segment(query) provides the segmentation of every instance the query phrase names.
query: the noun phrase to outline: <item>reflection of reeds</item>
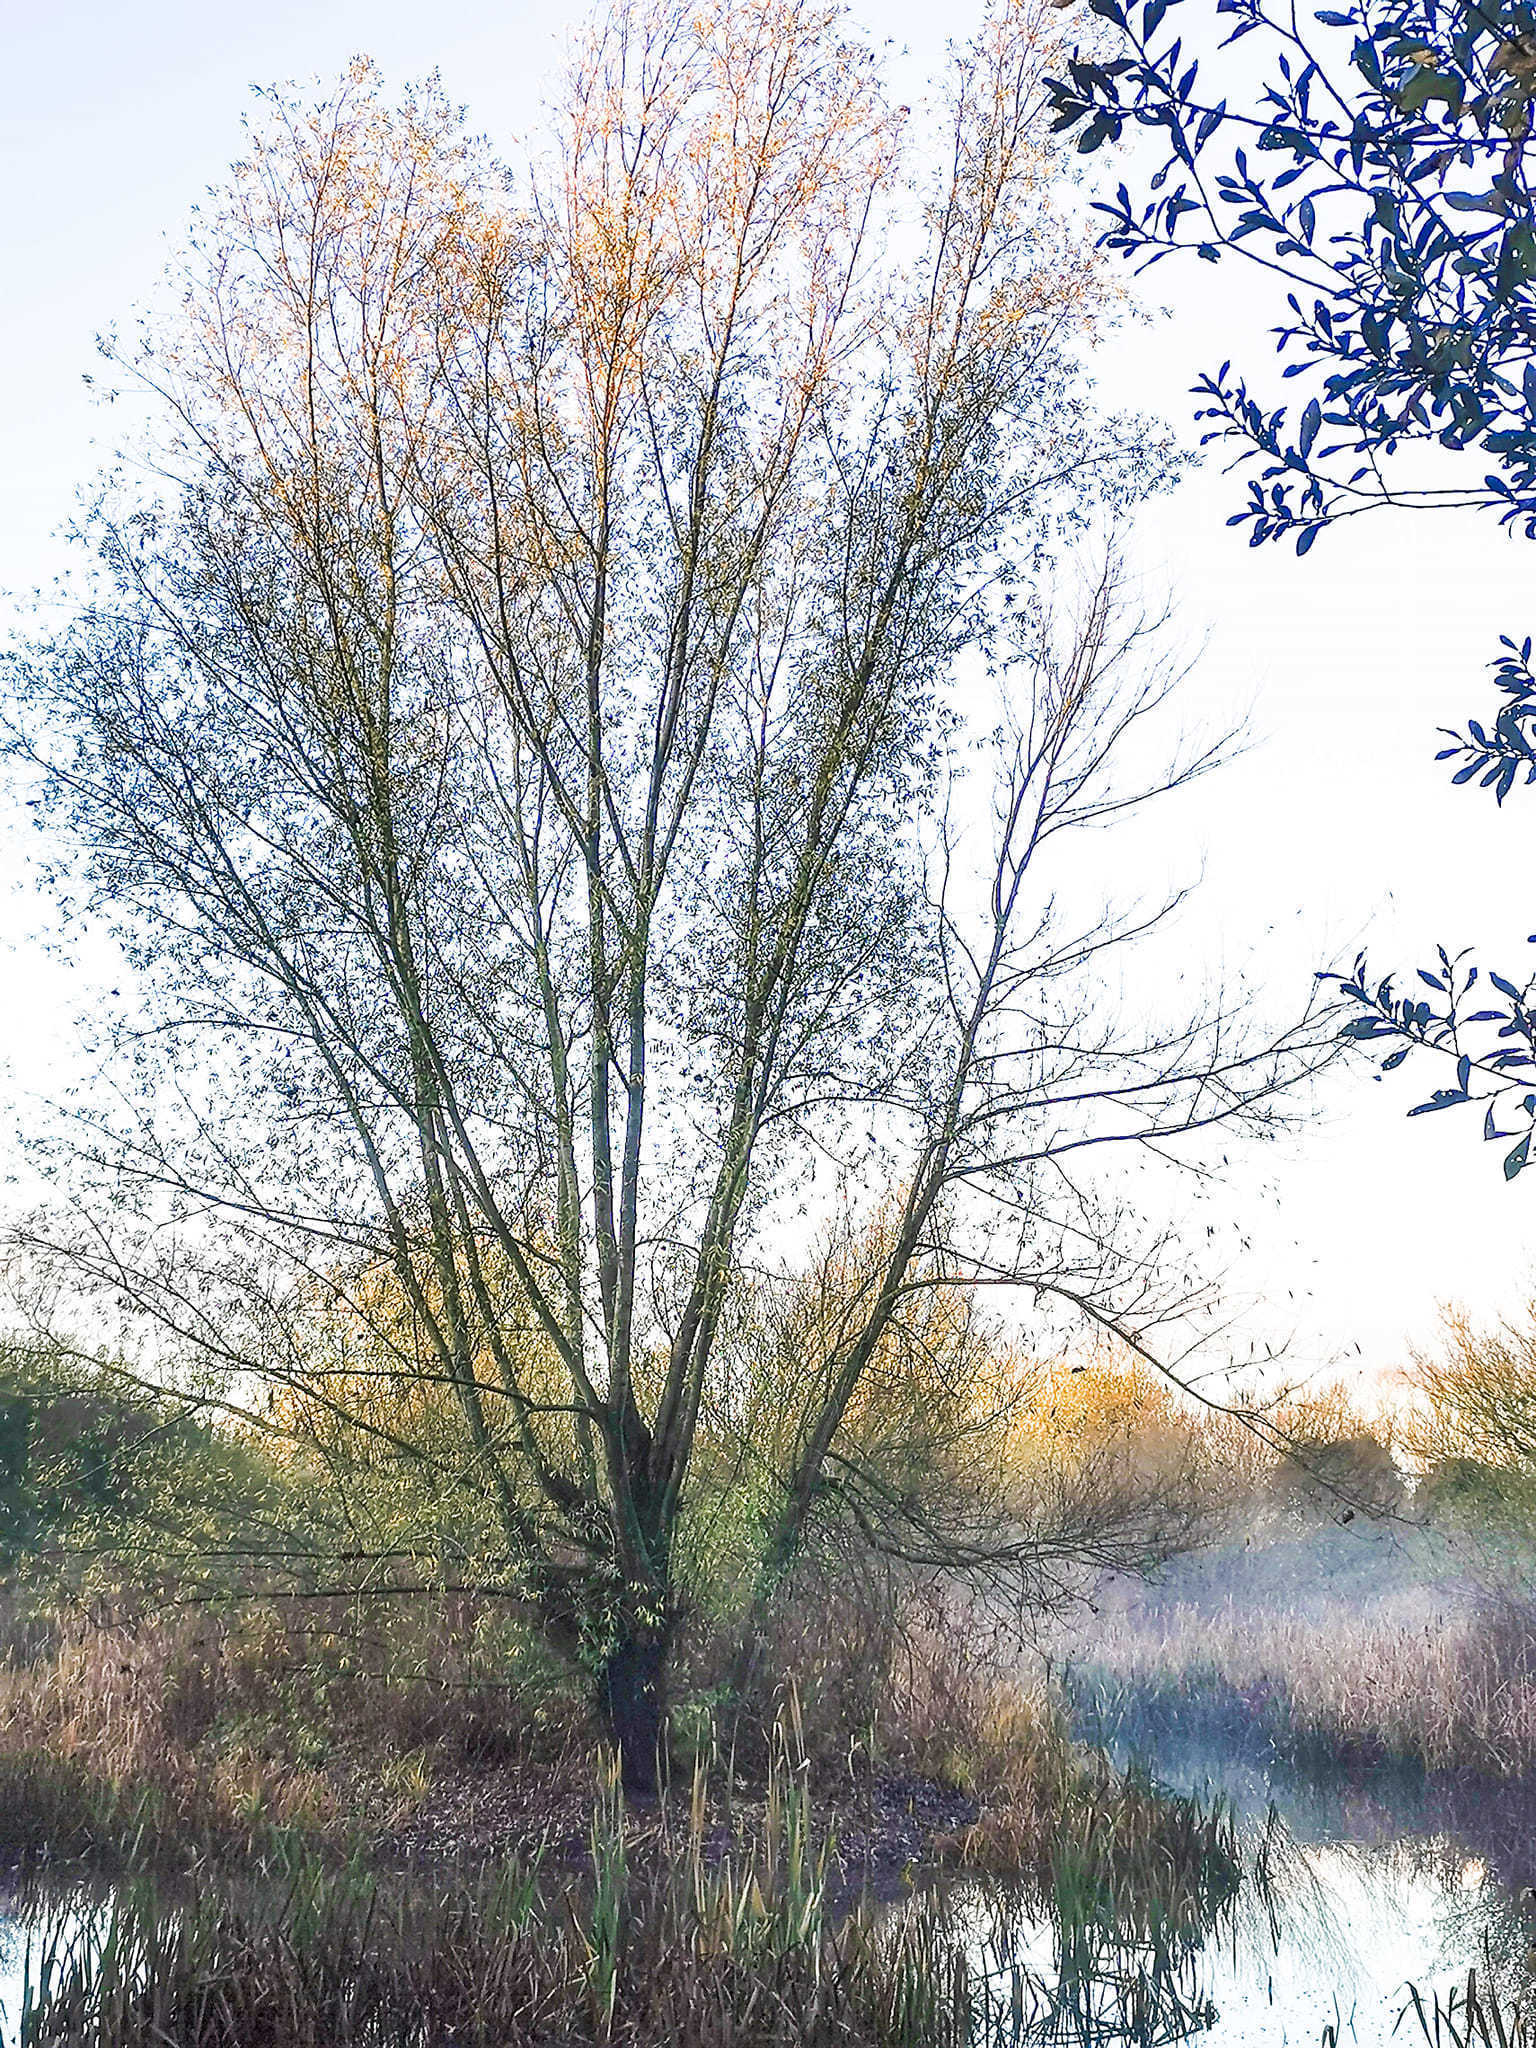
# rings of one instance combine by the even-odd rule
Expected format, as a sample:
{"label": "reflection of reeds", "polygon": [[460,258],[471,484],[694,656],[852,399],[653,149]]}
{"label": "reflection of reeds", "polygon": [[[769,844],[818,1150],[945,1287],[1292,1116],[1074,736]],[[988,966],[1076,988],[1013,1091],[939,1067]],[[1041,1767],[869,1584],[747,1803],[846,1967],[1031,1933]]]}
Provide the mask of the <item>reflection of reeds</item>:
{"label": "reflection of reeds", "polygon": [[[1532,2048],[1536,2035],[1529,2015],[1473,1973],[1469,1973],[1465,1986],[1456,1985],[1444,1999],[1436,1991],[1426,1995],[1415,1985],[1406,1986],[1408,2000],[1399,2016],[1397,2032],[1401,2033],[1411,2013],[1428,2048]],[[1337,2048],[1338,2034],[1330,2027],[1321,2048]]]}
{"label": "reflection of reeds", "polygon": [[1368,1614],[1340,1605],[1320,1614],[1177,1606],[1123,1619],[1096,1635],[1090,1653],[1067,1667],[1064,1679],[1079,1711],[1088,1714],[1098,1735],[1132,1740],[1180,1735],[1254,1741],[1275,1754],[1322,1752],[1344,1759],[1402,1758],[1432,1769],[1466,1768],[1501,1777],[1536,1772],[1536,1614],[1515,1605],[1426,1620]]}
{"label": "reflection of reeds", "polygon": [[94,1916],[63,1909],[31,1939],[22,2038],[29,2048],[84,2042],[129,2048],[507,2048],[618,2041],[709,2048],[716,2044],[867,2043],[889,2048],[957,2048],[970,2037],[966,1966],[937,1906],[889,1921],[860,1913],[837,1923],[808,1906],[788,1858],[773,1877],[763,1854],[733,1872],[711,1873],[702,1846],[693,1870],[707,1872],[701,1896],[687,1865],[666,1860],[640,1875],[626,1865],[611,1812],[601,1807],[593,1830],[600,1861],[591,1884],[566,1887],[514,1867],[394,1886],[364,1873],[306,1865],[286,1886],[181,1897],[131,1885]]}
{"label": "reflection of reeds", "polygon": [[[988,1931],[973,1945],[975,2040],[987,2043],[1082,2044],[1082,2048],[1111,2048],[1122,2041],[1144,2048],[1181,2041],[1207,2030],[1215,2016],[1201,1985],[1197,1958],[1214,1933],[1229,1923],[1241,1896],[1249,1913],[1264,1910],[1264,1885],[1256,1868],[1245,1874],[1236,1825],[1226,1807],[1166,1794],[1134,1776],[1122,1782],[1084,1765],[1079,1783],[1060,1811],[1049,1855],[1031,1878],[992,1892],[983,1915]],[[1040,1924],[1051,1929],[1052,1961],[1048,1971],[1016,1951],[1020,1932]]]}
{"label": "reflection of reeds", "polygon": [[1201,1922],[1155,1907],[1147,1889],[1135,1897],[1105,1886],[1079,1863],[1066,1859],[1043,1896],[1032,1888],[964,1882],[950,1897],[960,1923],[969,1925],[968,1972],[974,2048],[1164,2048],[1207,2032],[1217,2015],[1203,1982],[1201,1953],[1212,1939],[1231,1932],[1240,1892],[1211,1899]]}

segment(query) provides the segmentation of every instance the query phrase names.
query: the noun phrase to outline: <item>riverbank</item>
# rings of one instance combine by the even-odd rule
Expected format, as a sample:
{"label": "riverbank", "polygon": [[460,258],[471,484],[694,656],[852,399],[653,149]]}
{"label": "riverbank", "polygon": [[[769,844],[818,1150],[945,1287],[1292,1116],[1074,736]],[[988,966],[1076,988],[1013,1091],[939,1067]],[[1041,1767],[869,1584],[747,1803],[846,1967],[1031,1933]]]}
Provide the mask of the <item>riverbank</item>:
{"label": "riverbank", "polygon": [[[587,1861],[607,1760],[598,1729],[577,1695],[509,1672],[442,1683],[354,1669],[336,1643],[297,1642],[267,1621],[153,1620],[67,1627],[43,1650],[0,1671],[0,1860],[121,1873],[321,1858],[381,1867],[467,1867],[511,1859],[577,1869]],[[775,1805],[792,1779],[829,1881],[844,1895],[893,1895],[923,1866],[1046,1876],[1064,1838],[1098,1830],[1123,1842],[1156,1842],[1172,1867],[1205,1855],[1187,1815],[1073,1740],[1049,1692],[1001,1674],[957,1634],[912,1630],[891,1662],[878,1711],[859,1724],[821,1693],[804,1702],[793,1679],[757,1721],[726,1721],[708,1697],[679,1702],[663,1800],[626,1802],[624,1827],[634,1854],[665,1853],[681,1802],[712,1859],[757,1852],[773,1833]]]}
{"label": "riverbank", "polygon": [[[7,1750],[0,1815],[31,1814],[32,1836],[12,1917],[26,1927],[25,1980],[17,1995],[33,2043],[108,2041],[122,2048],[528,2048],[625,2042],[636,2048],[834,2048],[961,2048],[1030,1985],[1002,1948],[979,1942],[975,1912],[952,1909],[946,1872],[1035,1914],[1068,1912],[1083,1929],[1126,1930],[1175,1959],[1194,1951],[1242,1881],[1237,1842],[1225,1811],[1117,1775],[1023,1694],[991,1693],[988,1726],[950,1749],[948,1776],[904,1775],[863,1762],[840,1778],[809,1756],[793,1698],[776,1719],[762,1773],[738,1772],[718,1743],[700,1741],[657,1800],[626,1801],[609,1757],[569,1741],[563,1751],[431,1772],[383,1825],[345,1830],[346,1811],[383,1813],[385,1777],[397,1795],[400,1774],[350,1758],[351,1796],[318,1764],[331,1798],[263,1824],[189,1802],[190,1760],[176,1757],[173,1786],[87,1778],[84,1758]],[[70,1785],[88,1824],[55,1838]],[[116,1872],[104,1892],[89,1875]]]}
{"label": "riverbank", "polygon": [[1254,1762],[1310,1762],[1333,1769],[1398,1764],[1433,1775],[1461,1773],[1498,1784],[1536,1781],[1536,1605],[1522,1584],[1425,1530],[1391,1524],[1360,1530],[1327,1526],[1298,1533],[1250,1531],[1170,1568],[1153,1584],[1108,1580],[1095,1592],[1093,1613],[1057,1630],[1049,1645],[1051,1679],[1086,1738],[1123,1751],[1152,1753],[1173,1740],[1203,1744]]}
{"label": "riverbank", "polygon": [[[84,1885],[55,1870],[0,1893],[0,2006],[27,2015],[28,2044],[138,2048],[651,2048],[1041,2048],[1050,2043],[1210,2041],[1212,2048],[1454,2041],[1503,2048],[1528,2040],[1530,1916],[1520,1897],[1438,1831],[1359,1850],[1301,1842],[1271,1816],[1256,1832],[1195,1801],[1183,1810],[1204,1831],[1203,1881],[1169,1885],[1168,1835],[1139,1864],[1123,1826],[1078,1813],[1041,1874],[1016,1880],[923,1873],[894,1900],[841,1897],[801,1772],[777,1766],[751,1843],[722,1844],[709,1802],[676,1796],[641,1816],[627,1811],[614,1783],[599,1786],[582,1870],[552,1858],[388,1867],[309,1854],[285,1866]],[[1469,2024],[1468,1970],[1487,2027]]]}
{"label": "riverbank", "polygon": [[[601,1750],[578,1726],[463,1691],[433,1708],[437,1761],[401,1745],[427,1707],[339,1683],[256,1742],[251,1685],[235,1701],[197,1690],[166,1646],[115,1639],[117,1708],[65,1706],[57,1662],[8,1676],[13,1707],[30,1685],[33,1736],[50,1734],[53,1752],[9,1748],[25,1715],[0,1715],[0,1811],[68,1778],[97,1831],[73,1858],[56,1839],[29,1853],[0,1912],[12,1931],[8,2012],[29,2011],[29,2042],[143,2048],[685,2048],[960,2048],[965,2044],[1201,2038],[1223,2047],[1350,2038],[1336,2019],[1357,2000],[1360,2042],[1419,2038],[1400,1985],[1420,1982],[1428,2021],[1475,1963],[1483,1996],[1495,1954],[1501,2014],[1525,2011],[1529,1916],[1504,1861],[1437,1815],[1387,1826],[1368,1844],[1350,1819],[1298,1833],[1268,1811],[1254,1822],[1227,1795],[1118,1771],[1069,1732],[1044,1695],[975,1674],[963,1691],[940,1643],[907,1662],[922,1683],[890,1692],[888,1715],[842,1763],[826,1739],[830,1724],[786,1701],[764,1743],[733,1752],[696,1702],[680,1714],[670,1782],[659,1801],[625,1801]],[[279,1816],[233,1806],[242,1743],[275,1788],[303,1757],[327,1793]],[[138,1777],[99,1772],[134,1728]]]}

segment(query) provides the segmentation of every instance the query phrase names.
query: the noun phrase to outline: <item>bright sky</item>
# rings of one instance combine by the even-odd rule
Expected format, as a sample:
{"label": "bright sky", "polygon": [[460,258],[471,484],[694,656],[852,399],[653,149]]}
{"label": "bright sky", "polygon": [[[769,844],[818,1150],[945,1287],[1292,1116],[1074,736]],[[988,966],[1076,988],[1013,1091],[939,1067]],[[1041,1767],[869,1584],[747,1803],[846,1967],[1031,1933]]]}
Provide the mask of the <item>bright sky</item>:
{"label": "bright sky", "polygon": [[[1276,550],[1252,551],[1222,524],[1241,488],[1209,467],[1147,514],[1134,545],[1152,587],[1172,592],[1184,645],[1203,652],[1187,694],[1189,723],[1225,724],[1247,713],[1257,744],[1234,768],[1165,814],[1152,860],[1174,878],[1207,877],[1188,929],[1190,973],[1257,963],[1277,1009],[1302,1001],[1314,967],[1345,958],[1365,939],[1382,970],[1427,959],[1436,943],[1472,943],[1521,970],[1536,903],[1524,880],[1532,809],[1517,797],[1502,816],[1434,765],[1435,728],[1487,709],[1486,664],[1499,631],[1526,631],[1522,553],[1491,523],[1383,516],[1321,541],[1304,563]],[[14,592],[51,580],[65,556],[57,534],[110,429],[84,391],[96,331],[131,314],[199,196],[236,152],[251,81],[333,76],[364,51],[395,80],[435,69],[504,150],[536,121],[538,96],[577,8],[564,0],[461,0],[441,11],[404,0],[274,0],[246,10],[158,0],[55,5],[11,12],[0,102],[0,470],[0,585]],[[1454,1114],[1406,1123],[1413,1064],[1378,1085],[1365,1072],[1330,1093],[1328,1114],[1234,1185],[1234,1211],[1253,1226],[1254,1254],[1241,1282],[1266,1301],[1264,1328],[1292,1329],[1299,1364],[1343,1355],[1368,1370],[1389,1368],[1434,1333],[1437,1304],[1454,1297],[1487,1314],[1509,1311],[1536,1289],[1536,1171],[1507,1190],[1474,1125]],[[1107,402],[1159,409],[1188,435],[1191,369],[1267,351],[1256,282],[1237,270],[1194,265],[1155,273],[1150,303],[1177,298],[1175,316],[1130,330],[1096,365]],[[77,990],[32,940],[42,915],[24,877],[25,816],[0,819],[0,942],[10,945],[0,1038],[19,1118],[67,1044]],[[962,29],[967,11],[865,0],[854,11],[917,77],[935,67],[942,29]],[[1161,876],[1138,872],[1131,883],[1154,893]]]}

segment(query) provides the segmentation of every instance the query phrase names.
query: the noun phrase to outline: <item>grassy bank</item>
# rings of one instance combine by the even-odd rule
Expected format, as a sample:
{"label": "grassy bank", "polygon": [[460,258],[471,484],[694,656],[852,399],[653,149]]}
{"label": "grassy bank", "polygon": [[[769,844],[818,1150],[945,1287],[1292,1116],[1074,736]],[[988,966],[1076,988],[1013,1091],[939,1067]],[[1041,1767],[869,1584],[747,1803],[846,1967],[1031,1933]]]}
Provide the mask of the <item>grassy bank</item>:
{"label": "grassy bank", "polygon": [[[1368,1536],[1355,1545],[1349,1571],[1329,1574],[1327,1556],[1292,1544],[1217,1552],[1158,1588],[1111,1591],[1097,1617],[1057,1644],[1061,1683],[1083,1727],[1098,1738],[1142,1747],[1182,1738],[1262,1757],[1336,1763],[1395,1762],[1434,1772],[1465,1771],[1507,1780],[1536,1777],[1536,1605],[1453,1575],[1442,1558],[1392,1539]],[[1274,1569],[1276,1551],[1286,1556],[1283,1578]]]}
{"label": "grassy bank", "polygon": [[578,1878],[515,1859],[408,1880],[383,1876],[360,1863],[301,1862],[285,1881],[183,1890],[139,1883],[120,1888],[109,1906],[82,1912],[66,1900],[41,1916],[34,1933],[23,2038],[30,2043],[111,2042],[125,2048],[390,2048],[507,2048],[531,2042],[939,2042],[967,2037],[969,2001],[964,1964],[931,1915],[882,1926],[868,1916],[830,1913],[825,1838],[815,1847],[803,1777],[780,1769],[770,1776],[767,1827],[745,1856],[718,1850],[705,1796],[660,1817],[666,1836],[639,1855],[613,1779],[603,1786],[591,1819],[588,1869]]}
{"label": "grassy bank", "polygon": [[432,1648],[429,1629],[419,1630],[409,1671],[392,1675],[359,1661],[352,1633],[331,1621],[269,1611],[240,1616],[57,1616],[43,1646],[0,1667],[0,1854],[14,1860],[42,1855],[131,1868],[153,1861],[248,1857],[270,1847],[306,1843],[342,1852],[398,1834],[437,1784],[476,1770],[560,1784],[580,1745],[578,1735],[558,1733],[536,1686],[508,1673],[467,1677],[447,1661],[434,1682],[418,1675]]}
{"label": "grassy bank", "polygon": [[[943,1886],[913,1890],[898,1904],[851,1898],[841,1880],[837,1817],[819,1810],[792,1713],[781,1718],[764,1784],[741,1795],[727,1765],[703,1755],[655,1808],[628,1812],[611,1762],[601,1769],[578,1862],[550,1853],[399,1871],[308,1851],[239,1877],[120,1881],[105,1905],[45,1892],[31,1912],[22,2042],[162,2048],[514,2048],[517,2043],[834,2044],[924,2048],[1005,2037],[1023,2013],[1047,2009],[1055,1994],[1014,1956],[1006,1930],[1018,1910],[1051,1913],[1083,1971],[1107,1944],[1179,1959],[1195,1951],[1238,1893],[1243,1871],[1227,1815],[1116,1780],[1098,1763],[1062,1749],[1050,1791],[1006,1823],[999,1805],[939,1848],[971,1869],[1010,1858],[1012,1881],[994,1894],[996,1931],[969,1904],[955,1911]],[[1009,1783],[1018,1795],[1024,1766],[1015,1758]]]}
{"label": "grassy bank", "polygon": [[[41,1652],[0,1669],[0,1858],[121,1872],[268,1861],[283,1869],[304,1855],[450,1864],[541,1855],[574,1867],[585,1860],[604,1749],[598,1727],[568,1683],[505,1654],[491,1670],[426,1678],[421,1641],[408,1675],[359,1667],[351,1637],[271,1612],[253,1617],[146,1617],[103,1624],[75,1616]],[[936,1627],[931,1617],[914,1619],[880,1667],[867,1671],[854,1709],[845,1677],[820,1656],[751,1722],[721,1714],[711,1692],[681,1700],[673,1722],[670,1798],[705,1799],[712,1838],[740,1850],[772,1832],[773,1767],[791,1759],[812,1800],[807,1813],[845,1892],[868,1882],[888,1890],[918,1864],[1049,1880],[1065,1848],[1087,1836],[1136,1858],[1154,1843],[1172,1867],[1202,1860],[1210,1846],[1187,1834],[1188,1814],[1071,1740],[1056,1702],[991,1663],[961,1627]],[[672,1853],[666,1806],[632,1809],[627,1824],[638,1842]]]}

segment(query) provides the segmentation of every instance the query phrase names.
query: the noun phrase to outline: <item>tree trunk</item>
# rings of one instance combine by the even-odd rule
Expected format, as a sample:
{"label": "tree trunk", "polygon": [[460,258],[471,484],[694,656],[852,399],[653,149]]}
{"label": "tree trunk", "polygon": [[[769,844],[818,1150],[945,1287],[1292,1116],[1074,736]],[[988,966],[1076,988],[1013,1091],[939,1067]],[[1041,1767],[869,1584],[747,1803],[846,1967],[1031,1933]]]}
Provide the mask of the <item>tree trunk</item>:
{"label": "tree trunk", "polygon": [[656,1793],[659,1774],[665,1770],[666,1682],[669,1645],[665,1634],[635,1630],[623,1636],[610,1655],[601,1680],[601,1703],[613,1741],[619,1753],[622,1786],[627,1794],[649,1797]]}

